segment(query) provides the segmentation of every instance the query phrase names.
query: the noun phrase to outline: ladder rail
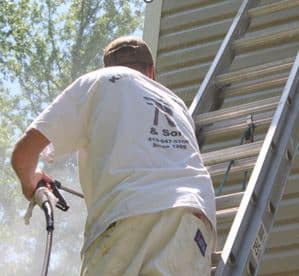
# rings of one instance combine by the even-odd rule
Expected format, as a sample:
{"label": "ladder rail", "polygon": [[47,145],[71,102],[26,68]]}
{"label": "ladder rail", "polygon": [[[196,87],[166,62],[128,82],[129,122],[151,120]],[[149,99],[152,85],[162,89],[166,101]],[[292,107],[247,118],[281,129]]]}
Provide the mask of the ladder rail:
{"label": "ladder rail", "polygon": [[201,113],[214,110],[221,106],[223,100],[223,96],[218,93],[220,87],[216,87],[215,80],[216,75],[223,73],[226,67],[231,64],[232,60],[234,57],[233,47],[233,42],[243,34],[246,30],[249,24],[248,11],[256,5],[258,1],[256,0],[244,0],[227,33],[213,61],[211,66],[204,79],[195,97],[190,106],[189,111],[193,118],[198,114]]}
{"label": "ladder rail", "polygon": [[255,166],[228,236],[222,252],[220,261],[217,267],[215,275],[221,276],[232,275],[239,276],[246,272],[246,266],[248,275],[257,275],[261,258],[265,249],[266,242],[273,224],[276,211],[284,190],[287,178],[291,168],[293,158],[298,144],[299,134],[299,51],[282,94],[281,98],[266,136]]}

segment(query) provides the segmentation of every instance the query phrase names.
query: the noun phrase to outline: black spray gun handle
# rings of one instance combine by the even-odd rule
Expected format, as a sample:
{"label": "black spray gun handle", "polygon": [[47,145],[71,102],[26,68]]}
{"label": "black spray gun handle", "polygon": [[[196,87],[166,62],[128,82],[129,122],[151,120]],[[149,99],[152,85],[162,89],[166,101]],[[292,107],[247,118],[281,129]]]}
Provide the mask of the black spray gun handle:
{"label": "black spray gun handle", "polygon": [[59,181],[55,180],[48,183],[44,180],[43,179],[39,181],[36,188],[37,189],[41,187],[46,187],[49,185],[50,185],[52,192],[58,200],[57,204],[56,202],[56,207],[63,211],[67,211],[69,208],[65,200],[61,194],[58,189],[61,187],[61,183]]}

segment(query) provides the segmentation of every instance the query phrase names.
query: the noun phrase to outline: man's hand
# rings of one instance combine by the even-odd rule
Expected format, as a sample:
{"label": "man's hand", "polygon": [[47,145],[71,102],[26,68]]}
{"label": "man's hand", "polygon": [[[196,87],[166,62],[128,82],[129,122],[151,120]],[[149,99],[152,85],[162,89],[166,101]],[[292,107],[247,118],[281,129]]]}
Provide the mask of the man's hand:
{"label": "man's hand", "polygon": [[[29,187],[29,189],[27,189],[26,193],[32,194],[31,198],[32,197],[36,189],[37,185],[39,182],[39,181],[43,180],[46,182],[46,186],[50,191],[51,189],[50,181],[51,182],[53,181],[51,177],[46,174],[46,173],[39,169],[36,169],[36,170],[33,176],[32,183],[28,184],[29,185],[22,185],[22,189],[24,186],[27,187]],[[24,196],[25,194],[24,188],[23,190]]]}
{"label": "man's hand", "polygon": [[24,196],[29,200],[31,200],[35,191],[37,183],[42,179],[43,179],[47,182],[51,181],[51,178],[43,172],[36,169],[40,153],[50,142],[42,133],[35,129],[29,129],[24,135],[17,143],[14,148],[11,161],[13,169],[14,169],[21,183]]}
{"label": "man's hand", "polygon": [[49,183],[53,181],[53,179],[44,172],[42,170],[38,169],[37,169],[34,174],[33,182],[34,182],[36,187],[37,183],[41,180],[43,180],[49,185],[46,185],[47,188],[51,189],[51,185]]}
{"label": "man's hand", "polygon": [[[44,205],[46,201],[49,201],[52,206],[56,206],[58,199],[52,192],[49,188],[51,186],[45,187],[47,186],[43,186],[36,189],[34,191],[33,197],[30,202],[24,217],[25,223],[25,224],[29,224],[31,219],[33,210],[36,204],[41,208],[44,210]],[[47,227],[49,226],[52,230],[53,224],[52,226],[53,220],[47,220]],[[45,180],[43,176],[41,178]],[[46,218],[50,218],[48,215]],[[39,172],[36,173],[40,174]]]}
{"label": "man's hand", "polygon": [[39,169],[36,169],[36,170],[32,176],[29,183],[23,182],[21,182],[22,186],[22,189],[23,193],[28,200],[30,201],[34,195],[34,193],[39,182],[39,181],[44,180],[46,183],[45,187],[47,187],[51,192],[51,187],[50,182],[52,182],[53,181],[51,177],[46,174],[46,173]]}

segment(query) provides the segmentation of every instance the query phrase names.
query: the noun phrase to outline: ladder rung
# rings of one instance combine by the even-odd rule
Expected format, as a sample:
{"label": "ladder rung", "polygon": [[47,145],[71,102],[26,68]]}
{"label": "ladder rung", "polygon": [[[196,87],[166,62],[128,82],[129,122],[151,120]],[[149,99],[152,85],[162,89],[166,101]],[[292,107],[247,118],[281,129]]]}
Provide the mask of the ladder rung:
{"label": "ladder rung", "polygon": [[228,87],[225,91],[225,95],[228,96],[234,96],[248,94],[252,92],[259,91],[272,88],[282,87],[286,82],[288,77],[287,74],[283,74],[283,76],[277,77],[270,77],[270,79],[261,81],[257,83],[244,84]]}
{"label": "ladder rung", "polygon": [[[240,172],[251,169],[253,168],[256,162],[257,158],[255,155],[254,157],[252,157],[236,160],[230,170],[230,173],[235,173]],[[228,161],[226,162],[210,166],[207,166],[208,172],[209,172],[211,176],[215,177],[216,176],[223,175],[225,174],[230,161]]]}
{"label": "ladder rung", "polygon": [[263,111],[273,110],[277,105],[280,99],[279,95],[278,97],[273,97],[257,101],[228,108],[225,108],[211,112],[205,113],[203,113],[197,116],[195,120],[196,124],[200,126],[209,124],[214,123],[220,121],[226,120],[239,117],[239,116],[251,114]]}
{"label": "ladder rung", "polygon": [[240,192],[232,194],[224,195],[216,197],[216,210],[220,210],[227,209],[239,206],[242,198],[244,194],[244,192]]}
{"label": "ladder rung", "polygon": [[[217,137],[220,135],[230,134],[230,135],[235,132],[236,132],[244,131],[248,126],[247,117],[241,117],[243,118],[234,119],[217,123],[210,126],[207,126],[204,130],[204,134],[205,138],[211,137]],[[259,113],[254,115],[252,119],[253,119],[254,126],[257,127],[265,126],[271,122],[274,111],[269,111],[271,112]]]}
{"label": "ladder rung", "polygon": [[262,145],[263,141],[257,141],[257,142],[246,144],[241,145],[215,151],[202,154],[203,161],[206,166],[232,160],[241,159],[241,158],[250,157],[254,156],[258,154]]}
{"label": "ladder rung", "polygon": [[215,82],[216,80],[216,85],[221,87],[232,83],[233,82],[237,82],[259,78],[275,73],[290,70],[294,60],[293,58],[287,58],[281,60],[268,63],[243,69],[236,71],[228,73],[222,74],[216,77]]}
{"label": "ladder rung", "polygon": [[299,37],[299,29],[297,24],[295,24],[286,29],[259,36],[254,36],[242,38],[237,40],[233,42],[233,49],[238,52],[254,49],[256,50],[259,47],[271,46],[274,44],[282,43],[285,40],[290,41],[292,38]]}
{"label": "ladder rung", "polygon": [[253,8],[248,11],[249,16],[252,17],[260,16],[276,12],[281,11],[292,8],[298,6],[299,6],[299,1],[297,0],[283,0],[285,1],[280,1],[272,4],[266,5],[259,7]]}
{"label": "ladder rung", "polygon": [[225,210],[216,211],[216,217],[219,224],[220,221],[227,220],[232,220],[233,218],[236,214],[238,210],[238,207],[233,207],[235,208],[223,209]]}

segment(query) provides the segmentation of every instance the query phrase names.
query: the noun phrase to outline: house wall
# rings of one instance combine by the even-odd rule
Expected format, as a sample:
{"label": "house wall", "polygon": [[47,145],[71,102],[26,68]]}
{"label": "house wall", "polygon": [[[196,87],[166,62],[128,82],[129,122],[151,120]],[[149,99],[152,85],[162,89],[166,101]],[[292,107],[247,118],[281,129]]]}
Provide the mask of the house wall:
{"label": "house wall", "polygon": [[[144,38],[153,50],[156,61],[157,80],[172,90],[184,100],[186,104],[190,105],[214,58],[243,0],[154,0],[152,4],[148,4],[146,12]],[[290,66],[284,66],[279,70],[272,74],[251,80],[244,80],[231,84],[222,91],[225,95],[224,108],[281,95],[284,86],[293,60],[299,48],[299,1],[294,0],[291,8],[266,15],[254,16],[247,32],[244,37],[236,42],[234,46],[236,56],[231,67],[227,68],[226,72],[235,72],[239,70],[259,65],[290,61]],[[297,151],[293,168],[285,190],[263,260],[259,275],[299,275],[299,156]],[[210,137],[202,149],[202,153],[239,144],[242,132],[231,135]],[[224,190],[224,194],[240,191],[244,174],[232,173]],[[218,250],[221,250],[231,223],[231,219],[218,221]],[[263,0],[259,2],[258,7],[290,1]],[[256,140],[263,139],[268,126],[256,130]],[[212,176],[216,188],[223,178],[223,176]]]}

